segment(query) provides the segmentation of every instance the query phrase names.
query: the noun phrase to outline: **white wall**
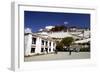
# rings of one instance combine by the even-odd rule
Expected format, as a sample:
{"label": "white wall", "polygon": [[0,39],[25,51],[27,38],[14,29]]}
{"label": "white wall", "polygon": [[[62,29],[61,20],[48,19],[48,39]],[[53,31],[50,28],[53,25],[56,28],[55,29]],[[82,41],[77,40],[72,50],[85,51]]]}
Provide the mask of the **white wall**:
{"label": "white wall", "polygon": [[[97,21],[98,19],[97,24],[94,24],[97,26],[93,26],[95,27],[93,28],[97,30],[93,31],[92,31],[94,35],[93,36],[93,42],[94,40],[93,44],[95,47],[96,50],[97,48],[97,55],[98,53],[97,59],[98,57],[97,62],[99,66],[99,67],[97,67],[94,65],[85,66],[85,65],[80,67],[80,65],[74,67],[70,66],[69,67],[64,65],[65,66],[61,65],[62,66],[58,67],[60,65],[56,64],[55,65],[55,66],[50,68],[46,68],[41,70],[41,67],[40,70],[34,70],[29,72],[32,73],[48,73],[46,72],[51,73],[76,73],[74,72],[81,73],[79,72],[84,73],[99,73],[100,69],[99,71],[100,68],[100,45],[99,47],[100,43],[99,44],[100,36],[100,31],[99,33],[100,29],[100,2],[99,2],[100,0],[24,0],[27,1],[32,1],[37,4],[43,4],[43,3],[47,5],[49,4],[50,5],[66,5],[67,3],[72,4],[87,5],[96,5],[98,9],[97,19],[96,17]],[[12,0],[0,0],[0,73],[11,73],[13,72],[8,69],[10,66],[10,62],[11,46],[10,47],[11,43],[10,45],[11,41],[11,30],[10,32],[11,28],[11,10],[10,12],[11,8],[11,1],[14,1]],[[27,71],[25,72],[24,70],[25,73],[29,71]]]}
{"label": "white wall", "polygon": [[[51,37],[59,38],[70,37],[78,38],[83,36],[83,34],[80,32],[56,32],[52,33],[48,33],[48,35]],[[88,38],[90,34],[90,31],[84,31],[84,36],[86,38]],[[72,34],[73,34],[73,35],[72,36]],[[75,35],[76,35],[76,36],[75,37]],[[77,36],[78,36],[79,37],[77,37]]]}
{"label": "white wall", "polygon": [[35,53],[40,53],[41,51],[41,40],[38,36],[36,43],[36,46]]}
{"label": "white wall", "polygon": [[31,55],[31,51],[32,41],[32,34],[27,34],[29,35],[25,35],[25,46],[24,51],[25,49],[24,54],[26,56],[27,56]]}

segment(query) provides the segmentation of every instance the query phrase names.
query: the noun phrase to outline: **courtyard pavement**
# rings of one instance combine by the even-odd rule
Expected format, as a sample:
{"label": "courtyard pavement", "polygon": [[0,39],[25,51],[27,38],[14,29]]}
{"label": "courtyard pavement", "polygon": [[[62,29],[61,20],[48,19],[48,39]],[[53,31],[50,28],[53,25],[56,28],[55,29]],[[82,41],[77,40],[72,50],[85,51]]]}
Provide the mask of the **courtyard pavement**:
{"label": "courtyard pavement", "polygon": [[90,57],[90,52],[83,52],[75,53],[77,52],[72,52],[70,56],[69,53],[70,52],[59,52],[56,54],[48,54],[35,56],[25,57],[24,60],[25,62],[36,61],[41,61],[54,60],[64,60],[77,59],[89,59]]}

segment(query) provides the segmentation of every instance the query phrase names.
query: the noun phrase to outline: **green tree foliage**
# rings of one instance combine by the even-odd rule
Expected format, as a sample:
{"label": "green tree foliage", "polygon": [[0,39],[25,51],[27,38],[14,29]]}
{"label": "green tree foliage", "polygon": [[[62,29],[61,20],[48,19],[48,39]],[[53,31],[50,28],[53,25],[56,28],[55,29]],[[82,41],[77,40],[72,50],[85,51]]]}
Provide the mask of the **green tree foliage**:
{"label": "green tree foliage", "polygon": [[66,46],[66,48],[70,46],[74,41],[75,40],[71,37],[67,37],[63,38],[60,42],[57,42],[57,44],[56,48],[61,51],[63,51],[65,46]]}
{"label": "green tree foliage", "polygon": [[70,46],[74,41],[75,40],[71,37],[66,37],[62,39],[61,44],[62,42],[64,46]]}
{"label": "green tree foliage", "polygon": [[63,50],[63,43],[59,42],[58,42],[56,48],[59,50]]}

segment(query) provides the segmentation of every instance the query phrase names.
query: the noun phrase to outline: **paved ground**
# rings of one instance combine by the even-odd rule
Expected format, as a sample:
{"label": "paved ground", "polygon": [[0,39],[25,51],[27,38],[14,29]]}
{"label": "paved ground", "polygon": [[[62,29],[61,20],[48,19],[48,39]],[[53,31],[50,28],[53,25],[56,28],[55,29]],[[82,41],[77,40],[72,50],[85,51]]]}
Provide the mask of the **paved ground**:
{"label": "paved ground", "polygon": [[78,52],[80,53],[72,52],[71,56],[70,54],[69,56],[69,52],[58,52],[58,54],[49,54],[36,56],[26,57],[25,56],[25,60],[24,58],[25,62],[32,61],[37,61],[50,60],[58,60],[71,59],[86,59],[90,58],[90,52]]}

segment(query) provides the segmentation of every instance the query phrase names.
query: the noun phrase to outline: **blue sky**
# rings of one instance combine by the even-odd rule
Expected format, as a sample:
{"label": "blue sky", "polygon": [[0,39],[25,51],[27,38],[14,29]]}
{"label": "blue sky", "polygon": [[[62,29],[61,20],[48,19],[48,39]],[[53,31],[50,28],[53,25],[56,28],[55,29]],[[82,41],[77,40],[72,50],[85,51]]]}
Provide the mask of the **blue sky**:
{"label": "blue sky", "polygon": [[42,29],[46,27],[44,26],[51,26],[60,25],[64,25],[64,22],[68,22],[69,23],[65,25],[68,26],[75,26],[79,28],[90,28],[90,14],[86,14],[72,13],[60,13],[56,12],[58,13],[54,12],[41,12],[37,11],[39,12],[33,11],[24,11],[24,27],[27,28],[31,28],[33,33],[34,32],[35,32],[42,28]]}

